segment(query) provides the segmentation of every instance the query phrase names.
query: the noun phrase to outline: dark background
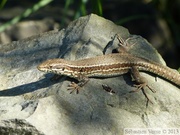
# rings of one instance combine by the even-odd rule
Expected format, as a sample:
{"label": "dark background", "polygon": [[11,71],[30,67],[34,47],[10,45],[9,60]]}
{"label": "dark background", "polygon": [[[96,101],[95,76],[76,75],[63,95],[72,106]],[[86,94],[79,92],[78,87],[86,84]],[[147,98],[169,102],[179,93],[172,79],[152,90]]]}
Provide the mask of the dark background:
{"label": "dark background", "polygon": [[[61,29],[65,27],[72,21],[82,16],[94,13],[112,21],[117,24],[126,27],[132,35],[133,34],[140,35],[145,38],[158,50],[165,60],[170,67],[178,69],[180,66],[180,25],[180,0],[54,0],[42,6],[39,6],[39,0],[1,0],[0,5],[0,43],[4,45],[10,42],[19,40],[30,36],[48,31],[55,29]],[[23,14],[27,9],[31,12],[27,15]],[[16,22],[11,20],[14,18],[20,19]]]}

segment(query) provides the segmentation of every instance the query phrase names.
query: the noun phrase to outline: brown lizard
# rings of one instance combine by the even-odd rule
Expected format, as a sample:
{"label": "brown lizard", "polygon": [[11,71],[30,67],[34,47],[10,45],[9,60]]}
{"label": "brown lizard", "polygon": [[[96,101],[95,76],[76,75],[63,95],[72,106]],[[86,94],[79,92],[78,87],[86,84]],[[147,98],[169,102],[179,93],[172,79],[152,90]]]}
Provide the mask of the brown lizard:
{"label": "brown lizard", "polygon": [[[177,71],[172,69],[168,67],[157,63],[143,58],[137,57],[133,55],[126,53],[113,53],[115,54],[110,54],[106,55],[98,56],[91,58],[87,58],[85,59],[72,61],[63,59],[50,59],[40,64],[38,67],[39,70],[45,72],[55,73],[55,74],[68,76],[72,78],[74,78],[80,82],[76,84],[76,83],[73,82],[70,84],[68,89],[72,89],[77,91],[88,82],[90,76],[91,77],[105,77],[105,78],[109,77],[118,76],[126,73],[130,71],[132,75],[137,83],[136,88],[137,86],[137,91],[141,89],[143,90],[146,85],[150,90],[154,92],[148,85],[145,79],[141,75],[140,77],[139,71],[145,71],[156,74],[177,85],[178,86],[180,86],[180,75]],[[143,92],[148,100],[149,102],[149,99],[145,93]]]}

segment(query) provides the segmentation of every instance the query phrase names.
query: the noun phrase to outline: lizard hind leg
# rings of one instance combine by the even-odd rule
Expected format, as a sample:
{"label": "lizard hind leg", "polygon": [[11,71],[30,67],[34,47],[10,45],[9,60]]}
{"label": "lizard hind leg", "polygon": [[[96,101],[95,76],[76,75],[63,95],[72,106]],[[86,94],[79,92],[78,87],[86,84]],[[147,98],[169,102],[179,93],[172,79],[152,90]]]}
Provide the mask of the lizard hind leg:
{"label": "lizard hind leg", "polygon": [[143,93],[147,100],[147,104],[145,105],[148,105],[149,100],[152,104],[152,102],[147,95],[145,91],[145,87],[146,87],[154,93],[157,92],[151,88],[147,83],[146,79],[140,75],[140,74],[137,68],[136,67],[132,67],[131,69],[131,73],[137,84],[132,85],[136,87],[136,89],[130,92],[137,92],[141,90],[142,90]]}
{"label": "lizard hind leg", "polygon": [[118,46],[119,44],[119,48],[117,48],[117,51],[120,53],[128,53],[130,48],[136,44],[137,43],[130,44],[132,43],[127,42],[133,38],[131,37],[130,37],[125,40],[121,37],[122,36],[117,35],[117,38],[119,42]]}

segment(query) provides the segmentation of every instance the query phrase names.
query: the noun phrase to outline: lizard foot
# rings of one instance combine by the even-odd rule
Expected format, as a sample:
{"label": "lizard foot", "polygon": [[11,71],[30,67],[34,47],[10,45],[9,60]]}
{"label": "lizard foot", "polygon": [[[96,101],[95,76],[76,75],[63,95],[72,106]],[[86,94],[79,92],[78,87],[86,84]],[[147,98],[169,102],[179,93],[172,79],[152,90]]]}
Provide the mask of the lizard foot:
{"label": "lizard foot", "polygon": [[76,83],[74,82],[70,82],[72,83],[68,85],[68,89],[66,90],[71,90],[70,94],[74,92],[75,90],[77,94],[78,94],[81,87]]}
{"label": "lizard foot", "polygon": [[132,91],[130,91],[130,93],[134,92],[138,92],[138,91],[142,90],[143,93],[147,100],[146,106],[148,106],[148,104],[150,101],[153,105],[153,103],[147,95],[144,89],[146,87],[148,87],[150,91],[151,90],[154,94],[156,91],[152,89],[149,85],[146,84],[148,83],[141,83],[143,84],[133,85],[134,86],[138,89],[136,89]]}
{"label": "lizard foot", "polygon": [[138,89],[136,89],[130,92],[137,92],[146,87],[150,88],[148,89],[150,90],[154,93],[156,93],[156,91],[152,89],[149,85],[146,84],[148,83],[144,83],[140,84],[134,84],[133,86],[137,88]]}

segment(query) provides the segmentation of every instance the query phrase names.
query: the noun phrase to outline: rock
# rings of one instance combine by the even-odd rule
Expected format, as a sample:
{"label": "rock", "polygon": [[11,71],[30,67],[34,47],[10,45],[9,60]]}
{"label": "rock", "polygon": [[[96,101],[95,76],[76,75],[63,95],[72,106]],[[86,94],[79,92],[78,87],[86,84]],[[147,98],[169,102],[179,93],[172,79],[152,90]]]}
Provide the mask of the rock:
{"label": "rock", "polygon": [[[79,94],[74,93],[70,94],[67,90],[67,86],[73,79],[67,77],[63,77],[59,80],[51,80],[52,74],[45,74],[37,70],[36,66],[47,59],[56,58],[60,58],[75,60],[99,55],[103,55],[103,51],[107,44],[113,44],[107,49],[107,53],[111,53],[113,49],[118,47],[118,39],[113,37],[118,33],[123,39],[132,38],[127,42],[134,44],[128,51],[133,54],[164,64],[164,62],[161,57],[157,52],[146,40],[139,36],[134,35],[130,35],[127,29],[121,26],[116,25],[110,21],[93,14],[74,20],[67,28],[60,31],[53,31],[5,45],[0,45],[0,61],[1,65],[0,70],[1,75],[0,78],[0,134],[6,134],[10,133],[19,134],[43,134],[48,135],[71,134],[110,134],[123,134],[124,128],[165,128],[180,127],[180,92],[178,87],[152,74],[142,72],[141,75],[147,78],[149,84],[157,93],[153,93],[147,89],[146,92],[154,104],[149,103],[148,107],[146,107],[146,99],[142,92],[128,93],[135,89],[129,73],[118,77],[100,79],[96,78],[91,78],[89,82],[82,89]],[[102,89],[102,84],[106,84],[112,88],[115,93],[111,94]]]}

